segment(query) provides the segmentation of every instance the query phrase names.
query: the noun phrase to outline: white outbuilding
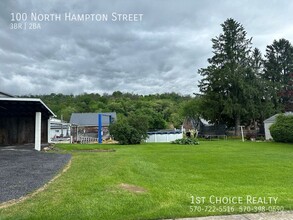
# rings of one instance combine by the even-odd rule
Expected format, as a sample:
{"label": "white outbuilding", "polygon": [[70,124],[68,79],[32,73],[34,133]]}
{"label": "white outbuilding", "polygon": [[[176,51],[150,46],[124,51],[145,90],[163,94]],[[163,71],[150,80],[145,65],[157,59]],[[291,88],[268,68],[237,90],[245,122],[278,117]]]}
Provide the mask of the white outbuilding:
{"label": "white outbuilding", "polygon": [[[265,137],[266,140],[269,140],[274,139],[272,137],[269,129],[271,125],[275,123],[277,116],[281,114],[276,114],[274,115],[269,118],[265,120],[264,121]],[[284,113],[285,116],[292,115],[293,115],[293,112],[288,112]]]}

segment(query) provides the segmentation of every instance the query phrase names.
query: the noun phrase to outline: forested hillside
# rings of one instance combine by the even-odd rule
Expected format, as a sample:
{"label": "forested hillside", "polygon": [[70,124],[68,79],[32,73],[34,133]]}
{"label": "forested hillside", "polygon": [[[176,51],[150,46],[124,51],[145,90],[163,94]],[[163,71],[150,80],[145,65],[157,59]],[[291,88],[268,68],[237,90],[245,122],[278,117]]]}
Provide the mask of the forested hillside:
{"label": "forested hillside", "polygon": [[122,93],[117,91],[110,94],[104,94],[102,95],[94,93],[89,94],[71,95],[55,94],[35,96],[26,96],[31,97],[41,98],[52,111],[60,118],[62,114],[64,120],[69,121],[71,113],[75,112],[79,112],[83,113],[88,112],[116,112],[120,118],[133,114],[144,115],[148,117],[151,130],[167,128],[180,127],[184,119],[184,113],[183,109],[188,102],[192,100],[192,96],[184,96],[174,93],[170,93],[150,95],[140,95],[128,93]]}

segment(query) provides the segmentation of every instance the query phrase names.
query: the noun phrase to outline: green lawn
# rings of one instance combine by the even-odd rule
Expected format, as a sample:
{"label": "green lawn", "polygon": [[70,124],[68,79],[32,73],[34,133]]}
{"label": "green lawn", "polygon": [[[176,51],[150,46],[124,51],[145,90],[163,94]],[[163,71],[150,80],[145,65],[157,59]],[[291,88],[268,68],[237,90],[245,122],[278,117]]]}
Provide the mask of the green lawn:
{"label": "green lawn", "polygon": [[[202,141],[198,146],[183,146],[167,144],[147,144],[132,146],[106,145],[58,145],[67,153],[69,152],[73,154],[71,168],[54,182],[44,191],[25,201],[5,209],[0,209],[0,219],[108,219],[161,219],[166,218],[231,214],[244,212],[267,211],[281,208],[286,210],[293,209],[293,146],[288,144],[229,141]],[[115,152],[80,152],[73,149],[95,149],[93,148],[115,149]],[[240,197],[234,204],[215,203],[215,197],[224,200],[229,198]],[[144,192],[133,192],[123,188],[126,184],[133,185],[145,190]],[[268,201],[270,197],[278,197],[276,203],[266,204],[259,203]],[[248,203],[247,196],[256,197],[257,203]],[[205,201],[198,205],[199,197],[204,197]],[[195,204],[191,204],[193,195]]]}

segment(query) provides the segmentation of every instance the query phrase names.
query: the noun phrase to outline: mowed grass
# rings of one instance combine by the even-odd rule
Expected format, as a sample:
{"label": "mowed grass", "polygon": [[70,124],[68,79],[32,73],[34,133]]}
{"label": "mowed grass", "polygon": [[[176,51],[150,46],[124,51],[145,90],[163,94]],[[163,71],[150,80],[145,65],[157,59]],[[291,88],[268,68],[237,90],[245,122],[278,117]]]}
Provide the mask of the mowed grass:
{"label": "mowed grass", "polygon": [[[245,197],[248,195],[265,198],[272,197],[278,197],[277,203],[250,205],[251,210],[243,210],[252,212],[254,206],[265,207],[267,212],[270,206],[284,207],[285,210],[293,209],[293,145],[276,143],[228,141],[203,141],[197,146],[184,146],[168,144],[147,144],[132,146],[106,145],[58,145],[64,152],[72,154],[72,163],[70,169],[49,186],[46,190],[22,202],[7,208],[0,210],[0,219],[122,219],[157,219],[228,214],[240,213],[239,207],[248,204],[220,204],[211,204],[208,200],[212,195],[220,198],[227,197]],[[127,184],[143,188],[145,192],[133,192],[123,188],[121,184]],[[76,151],[76,149],[99,149],[115,149],[115,152],[86,152]],[[206,201],[201,204],[191,204],[191,196],[198,197],[206,197]],[[190,206],[200,206],[202,210],[192,211]],[[227,210],[228,206],[234,210]]]}

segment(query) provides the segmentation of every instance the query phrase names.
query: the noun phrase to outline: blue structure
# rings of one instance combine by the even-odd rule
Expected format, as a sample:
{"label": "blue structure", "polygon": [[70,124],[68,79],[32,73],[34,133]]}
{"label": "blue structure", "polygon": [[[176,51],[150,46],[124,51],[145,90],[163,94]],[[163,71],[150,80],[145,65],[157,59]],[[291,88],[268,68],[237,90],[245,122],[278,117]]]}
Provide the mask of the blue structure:
{"label": "blue structure", "polygon": [[109,117],[109,126],[112,122],[112,116],[108,114],[103,114],[99,113],[98,116],[98,143],[101,144],[102,144],[102,135],[103,137],[102,132],[103,132],[102,129],[103,129],[102,126],[103,125],[102,121],[102,117],[104,116]]}
{"label": "blue structure", "polygon": [[[105,112],[101,113],[72,113],[70,120],[70,123],[74,125],[76,128],[74,132],[73,130],[73,135],[76,135],[76,140],[78,140],[82,135],[82,137],[86,135],[88,137],[97,138],[98,143],[102,143],[102,139],[104,135],[109,136],[107,128],[117,119],[117,117],[116,112]],[[107,133],[102,133],[105,132]]]}
{"label": "blue structure", "polygon": [[102,142],[102,114],[98,114],[98,143],[101,144]]}

